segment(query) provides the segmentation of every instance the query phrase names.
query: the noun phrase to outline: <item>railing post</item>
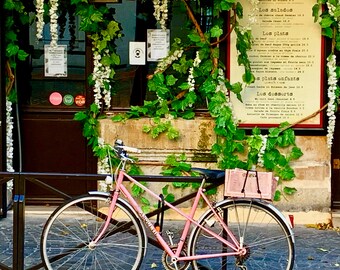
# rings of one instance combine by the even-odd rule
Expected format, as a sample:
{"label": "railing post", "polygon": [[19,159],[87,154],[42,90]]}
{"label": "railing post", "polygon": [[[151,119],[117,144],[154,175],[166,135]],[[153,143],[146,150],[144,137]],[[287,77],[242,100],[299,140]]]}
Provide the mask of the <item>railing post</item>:
{"label": "railing post", "polygon": [[14,185],[15,193],[13,201],[13,269],[20,270],[24,270],[24,253],[25,221],[25,177],[20,174],[16,174],[14,178]]}
{"label": "railing post", "polygon": [[4,182],[6,183],[1,184],[1,208],[2,210],[0,214],[0,218],[6,218],[7,216],[7,182]]}

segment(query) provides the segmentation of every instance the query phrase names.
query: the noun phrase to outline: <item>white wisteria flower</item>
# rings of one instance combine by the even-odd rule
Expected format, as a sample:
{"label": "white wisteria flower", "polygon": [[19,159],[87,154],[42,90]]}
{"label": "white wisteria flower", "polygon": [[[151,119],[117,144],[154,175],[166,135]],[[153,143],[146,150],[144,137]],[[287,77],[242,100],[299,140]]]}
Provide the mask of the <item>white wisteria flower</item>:
{"label": "white wisteria flower", "polygon": [[[103,52],[102,51],[103,55],[101,55],[98,51],[94,50],[93,54],[94,56],[93,55],[94,62],[93,60],[94,67],[92,75],[93,77],[92,78],[95,83],[93,88],[94,94],[94,101],[95,103],[98,107],[99,109],[103,104],[106,109],[109,109],[111,104],[111,88],[110,81],[111,67],[106,65],[103,65],[101,62],[102,57],[105,56],[109,56],[109,51],[107,50]],[[104,104],[102,102],[102,100],[104,100]]]}
{"label": "white wisteria flower", "polygon": [[[189,92],[191,92],[195,91],[195,81],[194,72],[194,68],[198,67],[201,61],[198,50],[196,53],[196,56],[193,62],[193,66],[191,68],[190,66],[188,78],[187,80],[189,85]],[[192,107],[193,105],[194,104],[189,104],[189,107]]]}
{"label": "white wisteria flower", "polygon": [[157,73],[162,72],[175,61],[182,57],[184,50],[181,48],[174,51],[175,52],[170,52],[168,56],[162,59],[157,65],[156,69],[154,73]]}
{"label": "white wisteria flower", "polygon": [[[9,172],[14,172],[13,161],[14,154],[13,135],[13,131],[14,125],[12,113],[12,102],[8,100],[7,96],[6,98],[6,152],[7,156],[6,163],[6,170]],[[12,192],[13,188],[13,180],[11,180],[7,182],[7,190]]]}
{"label": "white wisteria flower", "polygon": [[166,26],[168,18],[168,0],[153,0],[154,9],[154,13],[153,14],[155,18],[160,25],[162,30],[166,30]]}
{"label": "white wisteria flower", "polygon": [[262,140],[262,145],[259,151],[258,156],[258,164],[260,167],[264,167],[264,158],[263,160],[264,155],[267,145],[267,137],[269,136],[265,135],[260,135],[260,136]]}
{"label": "white wisteria flower", "polygon": [[58,39],[58,13],[57,15],[59,5],[58,0],[50,0],[50,7],[49,11],[50,19],[50,31],[51,39],[50,46],[53,48],[57,47]]}
{"label": "white wisteria flower", "polygon": [[35,4],[36,10],[36,36],[39,41],[43,36],[42,33],[43,33],[44,23],[44,0],[36,0],[36,6]]}
{"label": "white wisteria flower", "polygon": [[328,148],[331,148],[333,141],[335,127],[335,123],[336,119],[335,112],[337,108],[336,99],[337,80],[336,71],[336,57],[333,53],[327,57],[328,84],[328,89],[327,93],[329,98],[327,110],[328,121],[327,132],[327,142]]}

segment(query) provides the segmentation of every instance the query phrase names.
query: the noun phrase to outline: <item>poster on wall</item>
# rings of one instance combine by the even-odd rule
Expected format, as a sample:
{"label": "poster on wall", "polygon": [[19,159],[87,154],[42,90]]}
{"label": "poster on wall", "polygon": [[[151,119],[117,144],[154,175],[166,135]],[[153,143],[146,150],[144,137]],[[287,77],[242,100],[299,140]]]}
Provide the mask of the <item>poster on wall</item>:
{"label": "poster on wall", "polygon": [[148,29],[147,32],[147,61],[159,61],[163,58],[167,56],[170,49],[170,30],[168,29],[164,31],[165,30],[159,29]]}
{"label": "poster on wall", "polygon": [[46,77],[67,77],[67,46],[65,45],[58,45],[57,47],[53,48],[49,45],[45,45],[44,48],[44,59],[45,66],[44,68]]}
{"label": "poster on wall", "polygon": [[[242,93],[243,103],[238,100],[235,95],[231,93],[231,100],[233,104],[236,117],[240,120],[240,126],[248,127],[257,126],[267,127],[276,126],[283,122],[296,123],[318,111],[324,104],[324,84],[323,80],[324,64],[324,41],[321,35],[321,29],[318,23],[314,23],[312,15],[312,8],[315,3],[315,0],[267,0],[258,2],[258,10],[254,13],[251,1],[241,0],[244,10],[244,16],[241,24],[247,26],[250,14],[256,14],[256,22],[251,26],[253,38],[252,48],[248,54],[255,79],[255,83],[245,87]],[[238,52],[235,47],[235,34],[230,38],[228,62],[229,66],[227,75],[232,83],[240,81],[245,68],[238,66],[237,59]],[[296,127],[315,129],[323,129],[323,112],[298,124]]]}

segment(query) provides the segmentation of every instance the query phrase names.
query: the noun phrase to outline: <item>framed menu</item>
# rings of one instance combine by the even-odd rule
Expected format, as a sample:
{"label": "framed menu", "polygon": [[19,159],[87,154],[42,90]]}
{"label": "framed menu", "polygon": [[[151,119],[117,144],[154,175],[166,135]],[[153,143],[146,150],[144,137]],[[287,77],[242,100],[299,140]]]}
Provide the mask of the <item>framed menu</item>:
{"label": "framed menu", "polygon": [[[309,118],[295,126],[299,128],[316,129],[324,129],[324,112],[319,113],[310,118],[308,116],[312,115],[324,105],[324,40],[321,34],[321,28],[318,23],[314,23],[311,10],[316,0],[268,0],[258,1],[258,10],[254,12],[254,8],[248,0],[240,0],[244,10],[244,16],[240,24],[247,26],[250,14],[255,14],[256,22],[251,26],[253,38],[252,48],[248,54],[255,79],[255,83],[245,87],[242,93],[242,103],[237,99],[235,95],[231,92],[231,101],[234,107],[235,115],[240,121],[240,126],[249,127],[256,126],[265,127],[276,126],[283,122],[296,123],[303,119]],[[232,83],[242,81],[243,67],[238,65],[237,60],[238,53],[235,47],[235,35],[231,35],[228,54],[228,77]]]}

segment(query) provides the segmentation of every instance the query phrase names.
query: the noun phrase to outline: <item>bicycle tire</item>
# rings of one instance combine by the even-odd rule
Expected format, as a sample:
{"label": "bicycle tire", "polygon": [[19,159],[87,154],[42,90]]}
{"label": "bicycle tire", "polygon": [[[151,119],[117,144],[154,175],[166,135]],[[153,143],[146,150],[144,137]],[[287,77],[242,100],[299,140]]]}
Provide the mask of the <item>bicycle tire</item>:
{"label": "bicycle tire", "polygon": [[101,194],[91,195],[87,194],[73,199],[60,206],[51,214],[44,227],[41,239],[41,253],[43,261],[47,269],[139,269],[146,251],[147,239],[145,235],[145,230],[136,214],[123,199],[118,199],[116,205],[111,222],[105,233],[94,248],[88,245],[96,236],[100,227],[104,224],[105,214],[103,214],[108,208],[110,202],[110,198],[109,194]]}
{"label": "bicycle tire", "polygon": [[[263,270],[282,269],[289,270],[293,268],[295,252],[293,232],[278,210],[268,203],[257,200],[241,199],[234,200],[225,200],[216,204],[215,208],[219,214],[227,221],[228,227],[240,243],[243,242],[247,250],[246,256],[226,256],[210,259],[205,259],[192,261],[192,265],[193,269],[209,269],[213,270],[220,269],[259,269]],[[208,234],[199,227],[196,227],[190,236],[188,244],[188,254],[193,256],[210,253],[232,252],[232,249],[223,245],[220,241]],[[199,224],[207,227],[211,230],[220,235],[226,234],[214,217],[213,211],[209,210],[199,219]]]}

